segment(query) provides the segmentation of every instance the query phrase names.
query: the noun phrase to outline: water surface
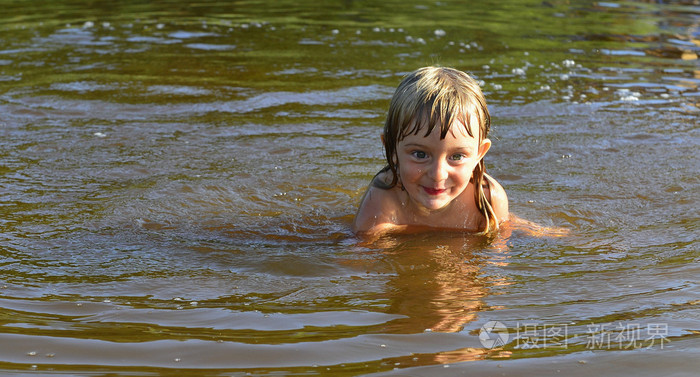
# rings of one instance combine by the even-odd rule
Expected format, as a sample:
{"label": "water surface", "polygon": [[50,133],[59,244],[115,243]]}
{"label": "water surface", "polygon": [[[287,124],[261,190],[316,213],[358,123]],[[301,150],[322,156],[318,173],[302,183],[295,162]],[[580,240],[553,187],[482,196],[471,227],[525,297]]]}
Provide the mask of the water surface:
{"label": "water surface", "polygon": [[[448,376],[460,374],[689,375],[698,370],[700,321],[698,188],[700,8],[694,1],[510,1],[466,6],[458,1],[424,2],[219,2],[123,1],[87,5],[62,1],[0,1],[0,240],[0,371],[6,375],[374,375]],[[490,240],[465,234],[430,234],[385,238],[373,244],[360,243],[348,230],[365,185],[384,163],[379,135],[390,97],[403,74],[431,63],[458,67],[480,80],[493,116],[493,148],[487,156],[487,170],[507,188],[512,212],[537,223],[570,229],[568,237],[536,237],[518,229]],[[507,333],[481,331],[497,321],[508,329],[505,344],[487,343]]]}

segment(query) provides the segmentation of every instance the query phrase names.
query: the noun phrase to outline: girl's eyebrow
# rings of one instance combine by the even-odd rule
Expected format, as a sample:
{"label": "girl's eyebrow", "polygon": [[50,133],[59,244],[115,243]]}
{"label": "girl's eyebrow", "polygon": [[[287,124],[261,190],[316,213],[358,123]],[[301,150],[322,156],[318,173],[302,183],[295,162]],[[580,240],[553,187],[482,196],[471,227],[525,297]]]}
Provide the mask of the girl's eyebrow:
{"label": "girl's eyebrow", "polygon": [[417,143],[409,143],[404,145],[406,147],[425,147],[423,148],[427,147],[423,144]]}
{"label": "girl's eyebrow", "polygon": [[[404,147],[412,147],[429,148],[429,147],[423,144],[417,143],[407,143],[409,144],[404,144]],[[452,149],[454,150],[470,151],[473,149],[468,146],[458,146],[454,148]]]}

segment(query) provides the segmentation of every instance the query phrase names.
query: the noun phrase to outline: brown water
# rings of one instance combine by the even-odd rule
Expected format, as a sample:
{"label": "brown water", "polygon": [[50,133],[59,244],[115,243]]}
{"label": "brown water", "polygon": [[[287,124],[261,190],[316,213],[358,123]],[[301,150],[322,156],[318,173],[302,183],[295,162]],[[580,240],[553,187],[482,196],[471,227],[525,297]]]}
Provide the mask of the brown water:
{"label": "brown water", "polygon": [[[700,5],[694,0],[661,2],[511,1],[465,5],[458,1],[424,2],[285,1],[267,2],[96,2],[0,0],[0,336],[0,375],[218,375],[388,375],[397,376],[510,375],[694,375],[700,370],[699,198]],[[507,188],[512,212],[531,221],[571,229],[568,238],[539,238],[517,231],[491,241],[463,234],[433,234],[388,238],[372,245],[361,244],[348,229],[364,187],[383,163],[379,134],[391,93],[403,74],[430,63],[458,67],[482,80],[494,120],[488,170]]]}

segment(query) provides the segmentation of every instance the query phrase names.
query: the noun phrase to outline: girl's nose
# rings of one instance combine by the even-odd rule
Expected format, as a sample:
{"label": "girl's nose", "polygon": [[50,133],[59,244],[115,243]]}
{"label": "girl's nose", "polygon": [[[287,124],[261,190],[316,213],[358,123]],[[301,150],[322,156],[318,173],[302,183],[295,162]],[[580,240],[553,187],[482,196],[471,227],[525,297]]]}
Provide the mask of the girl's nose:
{"label": "girl's nose", "polygon": [[430,172],[430,175],[433,180],[437,182],[442,181],[447,179],[449,166],[448,166],[447,162],[439,158],[433,165]]}

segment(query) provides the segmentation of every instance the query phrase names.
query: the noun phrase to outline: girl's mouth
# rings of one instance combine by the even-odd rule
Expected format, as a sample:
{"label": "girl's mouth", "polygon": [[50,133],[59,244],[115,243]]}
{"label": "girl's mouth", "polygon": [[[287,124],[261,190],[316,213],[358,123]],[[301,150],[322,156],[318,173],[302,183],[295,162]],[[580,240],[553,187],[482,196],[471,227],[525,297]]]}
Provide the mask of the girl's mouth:
{"label": "girl's mouth", "polygon": [[447,191],[447,189],[436,189],[423,186],[424,191],[428,194],[431,195],[438,195],[443,193]]}

